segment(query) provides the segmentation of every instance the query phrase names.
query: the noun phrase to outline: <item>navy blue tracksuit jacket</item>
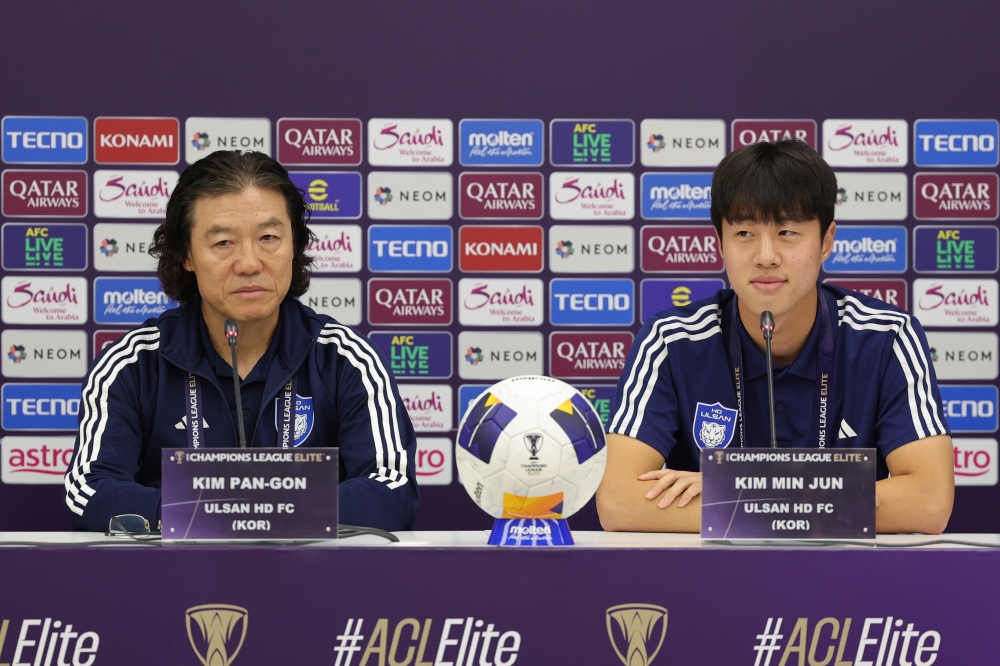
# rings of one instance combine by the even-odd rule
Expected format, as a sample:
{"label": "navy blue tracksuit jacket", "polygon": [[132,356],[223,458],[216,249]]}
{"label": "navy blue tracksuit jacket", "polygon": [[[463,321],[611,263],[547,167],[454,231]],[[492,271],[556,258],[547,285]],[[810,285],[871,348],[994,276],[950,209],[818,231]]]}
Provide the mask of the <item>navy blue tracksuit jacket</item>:
{"label": "navy blue tracksuit jacket", "polygon": [[[199,301],[167,311],[126,334],[96,357],[84,385],[74,457],[65,477],[66,499],[75,529],[104,531],[113,515],[133,513],[143,515],[155,526],[160,518],[161,449],[188,447],[187,390],[189,372],[197,375],[201,389],[202,436],[206,447],[238,447],[238,437],[235,423],[211,361],[205,357],[199,336],[203,323]],[[295,445],[339,447],[340,464],[339,511],[341,523],[401,531],[411,527],[419,501],[414,467],[416,443],[414,431],[387,364],[378,351],[365,337],[289,297],[281,305],[275,354],[270,363],[254,431],[245,433],[249,447],[278,447],[278,395],[294,375],[298,397],[312,400],[312,427],[295,441]]]}

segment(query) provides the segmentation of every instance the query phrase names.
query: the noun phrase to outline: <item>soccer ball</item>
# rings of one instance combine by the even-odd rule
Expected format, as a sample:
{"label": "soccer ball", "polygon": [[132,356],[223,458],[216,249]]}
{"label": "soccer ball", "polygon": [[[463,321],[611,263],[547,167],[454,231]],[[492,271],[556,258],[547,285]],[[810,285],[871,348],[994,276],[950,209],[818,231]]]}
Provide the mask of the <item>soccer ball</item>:
{"label": "soccer ball", "polygon": [[604,472],[607,454],[602,422],[590,402],[578,391],[564,382],[544,376],[519,376],[500,381],[478,396],[466,412],[459,427],[456,451],[456,460],[460,481],[478,506],[496,518],[563,518],[572,515],[585,505],[596,491]]}

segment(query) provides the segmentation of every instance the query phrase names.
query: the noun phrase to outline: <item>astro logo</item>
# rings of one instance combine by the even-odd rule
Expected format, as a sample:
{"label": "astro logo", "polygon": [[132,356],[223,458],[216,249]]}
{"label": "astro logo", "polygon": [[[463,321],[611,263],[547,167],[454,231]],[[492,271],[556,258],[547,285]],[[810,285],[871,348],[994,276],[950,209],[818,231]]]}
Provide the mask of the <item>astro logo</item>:
{"label": "astro logo", "polygon": [[914,161],[917,166],[928,167],[959,167],[970,166],[993,167],[998,166],[998,140],[1000,133],[1000,127],[997,120],[917,120],[914,126],[915,147],[914,152]]}
{"label": "astro logo", "polygon": [[634,283],[629,279],[553,279],[550,284],[550,313],[552,325],[631,325],[634,320]]}
{"label": "astro logo", "polygon": [[81,397],[81,384],[21,384],[9,383],[2,386],[3,411],[2,416],[2,428],[6,430],[77,430]]}
{"label": "astro logo", "polygon": [[101,243],[100,250],[105,256],[110,257],[114,256],[118,251],[117,241],[114,239],[103,239]]}
{"label": "astro logo", "polygon": [[191,143],[194,148],[200,151],[210,147],[209,134],[202,132],[194,133],[194,135]]}
{"label": "astro logo", "polygon": [[658,153],[666,147],[666,143],[663,134],[652,134],[647,140],[647,147],[654,153]]}
{"label": "astro logo", "polygon": [[975,432],[996,432],[998,428],[997,406],[998,400],[998,388],[992,385],[939,385],[945,418],[951,430],[956,433]]}
{"label": "astro logo", "polygon": [[16,364],[25,360],[27,356],[25,349],[23,345],[12,345],[9,349],[8,354],[8,358]]}
{"label": "astro logo", "polygon": [[466,350],[464,359],[470,364],[474,366],[483,361],[483,354],[481,348],[477,347],[471,347]]}
{"label": "astro logo", "polygon": [[574,252],[573,245],[571,241],[559,241],[556,246],[556,252],[560,257],[564,259],[570,257]]}
{"label": "astro logo", "polygon": [[163,292],[159,280],[155,278],[97,278],[94,282],[94,314],[95,322],[101,324],[140,324],[147,319],[157,317],[166,310],[177,307],[177,303]]}

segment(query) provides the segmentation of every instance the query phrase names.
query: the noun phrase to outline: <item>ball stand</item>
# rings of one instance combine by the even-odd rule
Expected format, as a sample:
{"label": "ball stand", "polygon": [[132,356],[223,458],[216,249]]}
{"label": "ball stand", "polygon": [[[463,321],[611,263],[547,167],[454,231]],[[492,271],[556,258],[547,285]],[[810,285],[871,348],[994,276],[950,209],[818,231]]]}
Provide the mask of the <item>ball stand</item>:
{"label": "ball stand", "polygon": [[488,541],[489,545],[531,547],[568,546],[575,545],[566,519],[560,518],[497,518],[495,522]]}

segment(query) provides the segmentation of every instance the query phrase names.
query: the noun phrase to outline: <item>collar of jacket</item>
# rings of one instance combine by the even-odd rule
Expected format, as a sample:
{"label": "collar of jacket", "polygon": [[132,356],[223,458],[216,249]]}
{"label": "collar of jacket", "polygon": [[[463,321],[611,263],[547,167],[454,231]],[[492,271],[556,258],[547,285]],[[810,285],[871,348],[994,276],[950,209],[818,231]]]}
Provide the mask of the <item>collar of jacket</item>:
{"label": "collar of jacket", "polygon": [[[265,386],[265,396],[275,392],[291,377],[305,359],[322,329],[323,323],[317,315],[292,297],[286,297],[281,304],[278,324],[279,346],[275,359],[282,372],[278,372],[273,362]],[[199,299],[166,311],[160,317],[158,323],[160,334],[160,353],[166,360],[187,371],[192,372],[215,383],[215,374],[209,361],[202,353],[199,337],[199,327],[203,321]]]}

